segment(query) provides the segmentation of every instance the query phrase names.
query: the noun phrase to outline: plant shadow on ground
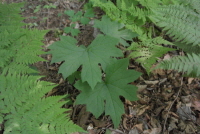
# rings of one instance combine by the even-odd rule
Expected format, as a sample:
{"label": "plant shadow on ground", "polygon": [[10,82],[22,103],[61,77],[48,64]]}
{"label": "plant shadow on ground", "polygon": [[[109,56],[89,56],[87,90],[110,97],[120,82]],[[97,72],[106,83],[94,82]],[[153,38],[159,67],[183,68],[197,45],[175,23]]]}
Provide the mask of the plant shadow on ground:
{"label": "plant shadow on ground", "polygon": [[[103,134],[108,129],[115,134],[119,134],[123,133],[128,134],[137,134],[141,133],[150,134],[169,133],[173,134],[192,133],[200,133],[199,123],[200,125],[200,85],[198,79],[188,78],[181,77],[181,74],[174,71],[165,71],[160,69],[154,70],[150,76],[145,73],[141,67],[132,60],[130,62],[129,69],[134,69],[143,73],[143,74],[138,80],[131,84],[138,86],[138,95],[139,101],[131,102],[122,98],[125,109],[125,113],[122,117],[121,123],[118,129],[114,130],[113,125],[109,117],[102,115],[99,119],[95,119],[92,114],[86,111],[86,107],[81,105],[73,106],[73,104],[79,91],[72,86],[58,74],[58,68],[63,63],[50,64],[51,55],[41,55],[47,61],[43,62],[39,62],[34,65],[44,77],[40,79],[58,84],[58,86],[48,93],[47,96],[65,94],[70,94],[70,97],[73,103],[62,107],[71,108],[71,117],[74,122],[84,128],[84,129],[91,128],[87,133],[94,134]],[[59,40],[59,36],[64,34],[63,32],[63,28],[70,25],[70,21],[67,15],[63,15],[65,10],[73,10],[77,11],[82,10],[83,4],[87,1],[69,0],[27,0],[25,6],[22,10],[22,15],[26,18],[23,22],[27,23],[29,28],[47,29],[50,30],[45,37],[44,42],[43,50],[48,51],[47,47],[54,42]],[[87,26],[79,25],[79,29],[81,32],[77,38],[78,44],[87,46],[93,39],[94,29],[89,25]],[[47,8],[40,8],[43,7],[50,4],[56,5],[56,8],[45,9]],[[96,13],[98,17],[102,15],[102,11],[97,8]],[[10,0],[7,2],[24,2],[21,0]],[[172,53],[167,53],[165,57],[173,55]],[[162,131],[165,127],[166,131]]]}

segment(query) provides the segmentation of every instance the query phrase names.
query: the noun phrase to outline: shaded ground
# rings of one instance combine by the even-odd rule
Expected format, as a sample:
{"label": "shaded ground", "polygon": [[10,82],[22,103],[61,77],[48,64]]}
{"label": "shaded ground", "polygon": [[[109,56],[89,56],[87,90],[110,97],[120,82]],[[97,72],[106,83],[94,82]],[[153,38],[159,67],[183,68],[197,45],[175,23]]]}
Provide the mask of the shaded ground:
{"label": "shaded ground", "polygon": [[[138,80],[132,83],[138,87],[138,96],[139,100],[135,102],[131,102],[122,98],[125,109],[125,113],[122,117],[121,123],[118,129],[113,129],[113,125],[109,116],[102,116],[98,119],[95,119],[92,114],[86,111],[86,107],[81,105],[76,106],[70,105],[64,107],[73,109],[70,112],[73,121],[85,129],[89,129],[88,134],[104,134],[107,128],[113,134],[187,134],[200,134],[200,84],[198,79],[188,78],[181,77],[181,74],[173,71],[155,70],[149,77],[139,65],[131,61],[129,68],[142,72],[143,74]],[[29,24],[28,28],[48,29],[50,30],[45,37],[44,42],[43,50],[48,52],[47,47],[55,41],[59,40],[59,35],[63,35],[63,28],[70,25],[70,21],[67,15],[62,14],[64,11],[69,9],[77,11],[81,10],[86,1],[70,0],[27,0],[22,14],[26,18],[25,23]],[[49,81],[60,85],[58,86],[48,93],[48,96],[58,94],[70,94],[70,98],[74,101],[79,93],[80,92],[70,85],[67,81],[63,80],[61,75],[57,73],[59,66],[63,63],[59,63],[50,65],[51,55],[41,55],[48,61],[36,63],[35,65],[40,72],[40,74],[46,76],[41,79],[47,81]],[[78,25],[81,32],[78,37],[79,44],[88,45],[94,38],[93,36],[94,30],[90,25],[86,26]],[[47,5],[51,5],[51,4],[57,7],[46,9],[41,7]],[[103,12],[97,9],[96,10],[96,17],[99,17]],[[8,2],[20,2],[20,0],[8,0]],[[172,54],[166,54],[164,58],[169,58]]]}

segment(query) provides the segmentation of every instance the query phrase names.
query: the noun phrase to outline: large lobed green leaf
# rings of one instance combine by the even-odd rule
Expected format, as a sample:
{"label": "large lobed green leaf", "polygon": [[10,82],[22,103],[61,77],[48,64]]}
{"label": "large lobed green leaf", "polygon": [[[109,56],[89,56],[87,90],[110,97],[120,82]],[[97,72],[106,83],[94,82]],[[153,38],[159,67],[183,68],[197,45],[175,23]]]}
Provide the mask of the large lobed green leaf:
{"label": "large lobed green leaf", "polygon": [[97,117],[98,117],[105,111],[105,115],[110,115],[113,121],[115,127],[117,127],[120,122],[121,116],[124,112],[124,108],[123,104],[118,96],[122,96],[129,100],[133,101],[137,99],[136,87],[132,85],[128,84],[128,83],[132,82],[138,78],[138,77],[142,74],[133,70],[127,70],[127,67],[129,63],[128,59],[121,59],[123,60],[118,60],[107,66],[105,71],[106,75],[106,76],[105,80],[100,83],[97,84],[93,90],[91,89],[89,85],[85,82],[78,81],[75,85],[76,88],[82,91],[78,96],[76,102],[78,104],[86,104],[87,106],[87,110],[91,112]]}
{"label": "large lobed green leaf", "polygon": [[77,41],[73,38],[68,36],[61,36],[61,41],[56,42],[48,48],[52,49],[51,50],[50,52],[53,56],[51,63],[52,62],[53,63],[58,62],[65,61],[60,67],[59,69],[59,73],[62,73],[63,77],[66,78],[73,73],[82,65],[82,67],[81,78],[83,82],[88,82],[92,89],[95,87],[98,82],[101,82],[102,76],[101,70],[99,65],[100,63],[103,69],[110,63],[111,56],[112,57],[123,57],[123,53],[114,45],[117,45],[117,40],[111,37],[107,36],[100,35],[96,37],[96,39],[87,47],[86,47],[82,45],[80,47],[76,46]]}
{"label": "large lobed green leaf", "polygon": [[129,45],[126,41],[126,40],[128,41],[132,41],[133,38],[137,36],[137,34],[132,32],[131,31],[131,30],[126,29],[122,29],[126,26],[124,24],[116,22],[117,21],[111,21],[107,16],[103,16],[101,20],[102,21],[96,20],[95,19],[95,23],[94,27],[97,27],[98,28],[105,34],[115,38],[120,43],[125,46],[129,46]]}

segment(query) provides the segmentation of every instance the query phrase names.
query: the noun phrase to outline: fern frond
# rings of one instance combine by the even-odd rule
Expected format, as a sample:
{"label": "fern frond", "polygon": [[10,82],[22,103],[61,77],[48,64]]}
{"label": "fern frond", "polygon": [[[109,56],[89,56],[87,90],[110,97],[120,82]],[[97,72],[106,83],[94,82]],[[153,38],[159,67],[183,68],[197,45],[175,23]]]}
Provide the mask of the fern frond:
{"label": "fern frond", "polygon": [[[157,59],[169,51],[175,50],[170,48],[164,47],[158,44],[166,44],[171,45],[173,44],[165,40],[160,37],[156,37],[158,38],[150,39],[146,39],[145,41],[137,43],[135,42],[134,41],[128,49],[133,51],[129,56],[129,57],[137,59],[135,61],[141,64],[146,70],[148,74],[151,70],[152,65],[155,63],[156,63]],[[156,44],[158,45],[155,45]]]}
{"label": "fern frond", "polygon": [[163,30],[167,31],[167,34],[174,38],[176,41],[180,41],[181,43],[190,44],[194,46],[199,45],[200,43],[200,37],[199,39],[200,31],[200,15],[197,13],[192,9],[187,6],[181,5],[170,5],[166,6],[161,6],[157,8],[153,9],[154,15],[153,14],[150,18],[159,26],[164,28]]}
{"label": "fern frond", "polygon": [[200,75],[200,67],[199,69],[200,63],[200,54],[196,54],[192,53],[193,54],[187,54],[187,56],[179,56],[172,58],[172,59],[161,62],[156,68],[169,69],[177,70],[179,72],[187,72],[185,73],[189,76],[192,75],[194,77],[195,74],[195,77],[199,77]]}
{"label": "fern frond", "polygon": [[60,107],[67,102],[65,101],[59,101],[65,96],[54,96],[45,98],[43,95],[53,88],[50,83],[42,81],[37,80],[41,77],[31,76],[26,76],[14,74],[9,74],[6,76],[0,75],[0,86],[1,84],[0,90],[1,94],[0,95],[0,109],[1,109],[0,113],[4,115],[3,119],[5,120],[4,129],[5,129],[4,133],[7,134],[7,133],[34,134],[48,134],[46,133],[53,134],[62,134],[75,132],[79,131],[83,131],[81,128],[73,124],[69,119],[68,115],[63,113],[69,110]]}
{"label": "fern frond", "polygon": [[194,54],[199,54],[200,52],[200,46],[199,45],[195,46],[186,45],[181,43],[174,43],[175,45],[176,46],[181,49],[185,52],[190,53],[188,54],[196,53]]}
{"label": "fern frond", "polygon": [[181,0],[180,3],[181,4],[187,6],[192,9],[194,9],[192,10],[199,14],[200,12],[199,8],[200,4],[200,2],[197,0]]}
{"label": "fern frond", "polygon": [[46,31],[42,31],[34,29],[35,30],[22,29],[21,27],[25,24],[21,22],[23,18],[18,14],[21,6],[23,5],[21,4],[9,4],[11,5],[0,4],[0,18],[1,16],[0,25],[0,73],[4,72],[5,75],[8,71],[13,71],[13,72],[17,71],[20,73],[33,73],[33,71],[29,68],[27,68],[28,65],[34,63],[38,61],[43,61],[45,60],[38,56],[44,53],[43,51],[41,51],[42,47],[41,46],[43,45],[41,41],[46,33],[48,32]]}

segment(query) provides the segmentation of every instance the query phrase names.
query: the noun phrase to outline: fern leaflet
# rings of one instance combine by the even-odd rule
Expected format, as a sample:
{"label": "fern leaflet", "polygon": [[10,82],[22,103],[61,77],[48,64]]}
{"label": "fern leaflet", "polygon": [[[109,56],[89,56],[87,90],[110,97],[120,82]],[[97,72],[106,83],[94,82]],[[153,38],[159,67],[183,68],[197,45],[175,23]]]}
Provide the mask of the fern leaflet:
{"label": "fern leaflet", "polygon": [[187,56],[178,56],[173,58],[168,61],[164,61],[160,63],[157,67],[158,68],[168,69],[172,69],[176,70],[180,72],[187,72],[185,73],[189,76],[198,77],[200,76],[200,67],[199,69],[200,63],[200,57],[199,53],[198,55],[193,53],[191,54],[187,54]]}

